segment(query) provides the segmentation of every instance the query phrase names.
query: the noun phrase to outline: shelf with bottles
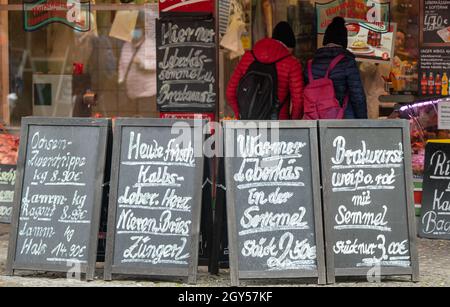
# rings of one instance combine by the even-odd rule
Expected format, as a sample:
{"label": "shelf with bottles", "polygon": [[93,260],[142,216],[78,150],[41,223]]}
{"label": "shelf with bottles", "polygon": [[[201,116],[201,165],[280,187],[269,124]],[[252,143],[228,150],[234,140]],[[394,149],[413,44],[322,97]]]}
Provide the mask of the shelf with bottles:
{"label": "shelf with bottles", "polygon": [[446,97],[450,96],[450,83],[449,81],[450,71],[448,72],[444,71],[440,72],[427,71],[423,71],[422,74],[420,84],[420,94],[423,96],[437,96]]}

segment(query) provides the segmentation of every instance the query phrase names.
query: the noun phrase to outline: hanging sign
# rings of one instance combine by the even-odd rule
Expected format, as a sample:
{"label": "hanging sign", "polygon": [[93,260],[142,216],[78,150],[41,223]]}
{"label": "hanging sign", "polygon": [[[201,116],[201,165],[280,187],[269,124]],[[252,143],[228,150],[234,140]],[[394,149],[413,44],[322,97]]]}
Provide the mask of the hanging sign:
{"label": "hanging sign", "polygon": [[164,13],[171,12],[202,12],[213,13],[215,8],[215,1],[211,0],[159,0],[159,8],[160,12]]}
{"label": "hanging sign", "polygon": [[356,20],[367,23],[368,27],[370,25],[370,30],[384,33],[389,29],[390,15],[390,2],[380,3],[370,0],[336,0],[326,3],[316,3],[317,27],[317,32],[320,34],[324,34],[328,26],[334,18],[339,16]]}

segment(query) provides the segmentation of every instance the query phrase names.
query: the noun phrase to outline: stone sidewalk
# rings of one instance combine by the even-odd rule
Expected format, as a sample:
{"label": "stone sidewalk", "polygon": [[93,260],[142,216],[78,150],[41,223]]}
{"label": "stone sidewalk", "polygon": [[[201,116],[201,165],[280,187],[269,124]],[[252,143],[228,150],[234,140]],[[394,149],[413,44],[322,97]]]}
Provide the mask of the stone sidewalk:
{"label": "stone sidewalk", "polygon": [[[144,278],[132,278],[128,277],[111,282],[103,282],[102,275],[101,265],[99,265],[95,281],[91,282],[75,281],[65,279],[64,274],[46,273],[25,273],[21,272],[19,276],[10,277],[4,276],[8,243],[8,227],[4,225],[0,225],[0,287],[26,287],[30,286],[73,287],[168,287],[178,287],[187,286],[181,283],[169,282],[155,282],[149,281]],[[450,287],[450,241],[440,241],[424,240],[420,239],[418,243],[421,279],[420,283],[412,283],[408,278],[404,277],[392,278],[384,279],[381,284],[371,284],[363,280],[340,280],[336,287],[370,287],[374,286],[385,287],[414,287],[412,286],[425,287],[433,286],[440,287]],[[230,286],[229,274],[227,270],[222,270],[220,276],[210,276],[207,272],[206,268],[201,267],[197,286],[204,287],[226,287]],[[260,283],[245,283],[242,285],[269,286],[316,286],[313,284],[308,284],[300,282],[284,281],[276,281],[278,282]]]}

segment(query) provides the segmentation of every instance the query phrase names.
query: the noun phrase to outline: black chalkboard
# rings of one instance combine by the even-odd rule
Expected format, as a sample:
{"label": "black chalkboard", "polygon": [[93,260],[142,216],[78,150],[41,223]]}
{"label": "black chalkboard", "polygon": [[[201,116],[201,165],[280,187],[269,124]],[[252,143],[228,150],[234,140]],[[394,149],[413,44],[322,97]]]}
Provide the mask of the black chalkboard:
{"label": "black chalkboard", "polygon": [[238,285],[241,279],[290,279],[307,277],[317,278],[320,284],[326,283],[324,255],[318,155],[317,122],[300,121],[262,122],[231,121],[224,123],[225,143],[225,165],[227,196],[227,211],[231,277],[232,285]]}
{"label": "black chalkboard", "polygon": [[448,46],[450,42],[450,38],[448,35],[450,27],[450,0],[440,0],[438,5],[435,0],[421,0],[421,12],[420,16],[421,20],[421,30],[420,32],[422,45],[427,46]]}
{"label": "black chalkboard", "polygon": [[3,223],[7,224],[11,223],[11,219],[13,207],[14,192],[15,188],[16,170],[16,165],[0,165],[0,223]]}
{"label": "black chalkboard", "polygon": [[321,158],[324,216],[328,283],[335,283],[335,276],[370,276],[374,278],[385,275],[411,275],[414,281],[418,280],[418,262],[416,244],[416,231],[414,211],[412,174],[409,129],[409,122],[401,120],[391,121],[328,121],[320,122]]}
{"label": "black chalkboard", "polygon": [[419,235],[424,238],[435,239],[443,239],[450,240],[450,199],[449,195],[450,191],[450,143],[441,143],[432,141],[427,144],[426,150],[424,179],[423,186],[423,197],[421,217],[421,221],[419,231]]}
{"label": "black chalkboard", "polygon": [[165,17],[157,20],[156,32],[157,48],[157,85],[158,91],[157,102],[160,112],[215,112],[217,99],[217,52],[215,26],[215,20],[209,15],[204,16],[174,17]]}
{"label": "black chalkboard", "polygon": [[12,275],[15,270],[26,270],[86,273],[87,280],[92,280],[94,276],[103,187],[103,181],[110,121],[105,119],[49,118],[23,118],[22,125],[13,215],[7,266],[7,274]]}
{"label": "black chalkboard", "polygon": [[[112,167],[112,176],[109,207],[107,245],[105,268],[105,280],[111,280],[113,274],[140,275],[159,277],[186,277],[190,283],[196,283],[198,260],[203,171],[202,138],[201,132],[203,121],[187,121],[155,119],[118,119],[115,124],[115,134]],[[178,144],[180,133],[184,133],[184,142]],[[200,131],[200,135],[194,134],[195,131]],[[172,128],[176,126],[182,129]]]}

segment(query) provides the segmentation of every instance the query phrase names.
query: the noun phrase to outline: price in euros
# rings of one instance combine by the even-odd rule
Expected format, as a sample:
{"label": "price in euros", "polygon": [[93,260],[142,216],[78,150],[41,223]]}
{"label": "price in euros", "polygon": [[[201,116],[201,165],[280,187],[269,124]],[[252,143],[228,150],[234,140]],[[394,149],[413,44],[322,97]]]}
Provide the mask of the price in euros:
{"label": "price in euros", "polygon": [[432,31],[439,30],[449,25],[449,20],[439,15],[427,15],[425,16],[424,25],[424,30],[427,31]]}

